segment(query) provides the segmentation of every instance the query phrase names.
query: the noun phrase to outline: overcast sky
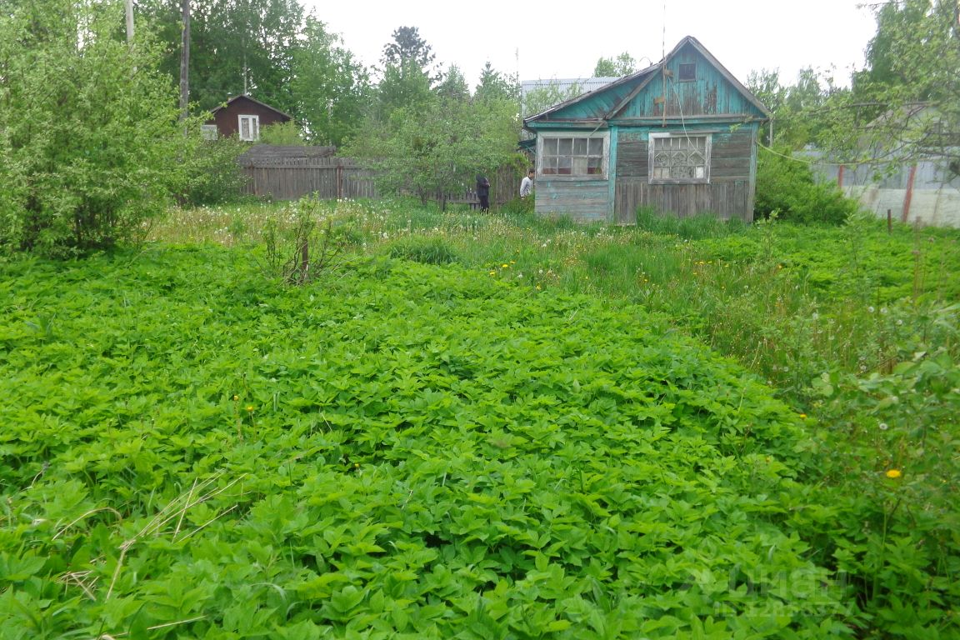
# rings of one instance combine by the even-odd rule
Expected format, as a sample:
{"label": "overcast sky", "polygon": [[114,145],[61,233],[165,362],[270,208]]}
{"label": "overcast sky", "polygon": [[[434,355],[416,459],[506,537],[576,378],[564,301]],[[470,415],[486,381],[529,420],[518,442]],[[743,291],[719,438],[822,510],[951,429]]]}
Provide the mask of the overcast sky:
{"label": "overcast sky", "polygon": [[800,68],[808,66],[828,71],[833,66],[838,83],[847,84],[852,68],[863,69],[865,47],[876,30],[871,10],[857,7],[863,0],[656,0],[565,2],[530,2],[495,0],[472,2],[399,0],[304,0],[306,6],[343,38],[344,45],[368,66],[378,64],[384,45],[392,40],[391,33],[400,26],[416,27],[444,67],[456,63],[473,87],[486,61],[490,61],[495,69],[507,73],[519,72],[520,80],[589,77],[599,57],[615,57],[626,50],[644,67],[659,60],[687,35],[694,36],[735,76],[745,83],[750,70],[779,69],[782,84],[792,84]]}

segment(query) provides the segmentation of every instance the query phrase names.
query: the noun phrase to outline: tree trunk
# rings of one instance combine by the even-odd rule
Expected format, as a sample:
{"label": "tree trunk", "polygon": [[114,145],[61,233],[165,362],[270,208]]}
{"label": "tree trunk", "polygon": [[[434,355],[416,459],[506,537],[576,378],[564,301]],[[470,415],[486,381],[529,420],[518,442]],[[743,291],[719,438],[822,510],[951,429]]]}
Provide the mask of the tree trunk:
{"label": "tree trunk", "polygon": [[181,119],[184,120],[189,116],[189,68],[190,46],[190,0],[182,0],[182,43],[180,77],[180,105]]}

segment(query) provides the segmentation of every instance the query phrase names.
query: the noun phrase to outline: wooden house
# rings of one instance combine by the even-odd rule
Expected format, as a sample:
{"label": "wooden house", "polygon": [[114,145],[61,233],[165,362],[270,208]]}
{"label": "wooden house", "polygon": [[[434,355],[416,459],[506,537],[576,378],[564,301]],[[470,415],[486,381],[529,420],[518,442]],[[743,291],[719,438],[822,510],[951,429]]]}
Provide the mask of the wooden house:
{"label": "wooden house", "polygon": [[536,135],[536,213],[567,215],[579,220],[634,224],[638,207],[650,207],[660,213],[681,216],[709,213],[722,217],[752,221],[755,189],[758,129],[770,116],[769,111],[693,37],[686,37],[657,64],[525,119],[524,126]]}
{"label": "wooden house", "polygon": [[214,139],[236,135],[240,140],[249,141],[255,141],[259,140],[261,128],[271,124],[288,122],[293,119],[290,115],[246,95],[241,95],[230,99],[223,105],[212,111],[212,118],[203,125],[204,136],[210,139]]}

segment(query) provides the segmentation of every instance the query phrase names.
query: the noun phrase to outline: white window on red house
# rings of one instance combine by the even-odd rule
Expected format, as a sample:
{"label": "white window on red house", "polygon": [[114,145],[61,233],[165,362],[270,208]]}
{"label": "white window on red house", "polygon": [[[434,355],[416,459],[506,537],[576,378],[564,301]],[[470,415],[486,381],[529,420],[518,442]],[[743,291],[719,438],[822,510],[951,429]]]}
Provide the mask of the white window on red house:
{"label": "white window on red house", "polygon": [[708,183],[710,179],[710,161],[712,137],[710,134],[691,134],[680,132],[677,133],[650,134],[649,155],[649,182],[654,183]]}
{"label": "white window on red house", "polygon": [[239,115],[239,139],[246,141],[257,141],[259,138],[259,117],[256,115]]}

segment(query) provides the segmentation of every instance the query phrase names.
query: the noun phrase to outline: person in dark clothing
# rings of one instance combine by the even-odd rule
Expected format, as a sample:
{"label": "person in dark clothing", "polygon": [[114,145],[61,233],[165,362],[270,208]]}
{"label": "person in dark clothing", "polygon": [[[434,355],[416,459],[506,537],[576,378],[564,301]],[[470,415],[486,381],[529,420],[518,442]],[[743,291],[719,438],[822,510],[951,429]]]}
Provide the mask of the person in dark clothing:
{"label": "person in dark clothing", "polygon": [[490,183],[488,179],[481,175],[477,175],[476,191],[480,204],[480,212],[489,212],[489,199]]}

